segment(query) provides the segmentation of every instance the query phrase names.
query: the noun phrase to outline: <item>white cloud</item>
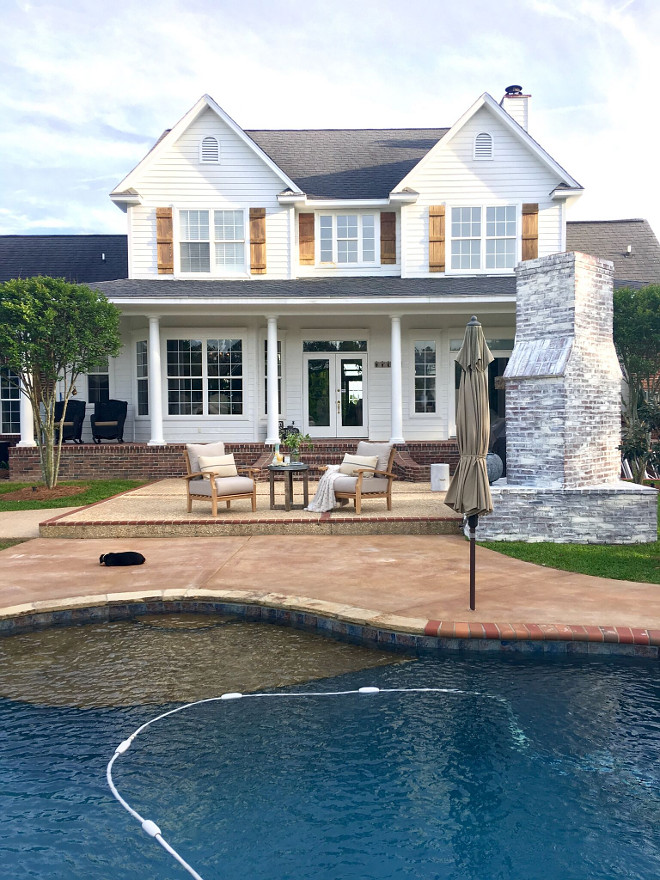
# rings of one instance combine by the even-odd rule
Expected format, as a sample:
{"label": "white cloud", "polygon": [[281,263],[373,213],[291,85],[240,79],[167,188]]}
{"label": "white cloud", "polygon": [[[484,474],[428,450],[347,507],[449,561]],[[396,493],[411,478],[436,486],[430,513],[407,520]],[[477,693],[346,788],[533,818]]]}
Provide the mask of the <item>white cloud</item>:
{"label": "white cloud", "polygon": [[574,216],[647,216],[660,233],[660,192],[652,146],[657,140],[655,118],[656,48],[660,34],[660,7],[647,0],[526,0],[470,0],[463,4],[432,4],[424,0],[336,0],[331,6],[319,0],[253,0],[249,3],[220,0],[118,0],[108,7],[92,0],[45,0],[39,3],[9,2],[0,36],[0,72],[4,85],[0,98],[0,177],[11,182],[4,195],[16,233],[61,224],[68,231],[119,231],[125,219],[105,194],[128,173],[166,126],[170,127],[207,91],[242,127],[370,127],[451,125],[484,90],[499,99],[506,85],[517,81],[532,92],[531,133],[566,169],[589,188]]}

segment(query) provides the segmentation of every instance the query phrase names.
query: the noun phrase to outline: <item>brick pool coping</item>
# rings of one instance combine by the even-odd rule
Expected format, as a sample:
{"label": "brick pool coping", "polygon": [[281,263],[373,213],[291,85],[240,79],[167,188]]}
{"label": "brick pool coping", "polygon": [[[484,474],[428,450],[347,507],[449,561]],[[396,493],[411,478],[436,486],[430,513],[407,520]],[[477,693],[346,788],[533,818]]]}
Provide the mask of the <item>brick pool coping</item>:
{"label": "brick pool coping", "polygon": [[499,651],[524,653],[610,655],[660,659],[660,630],[628,627],[558,624],[505,623],[426,620],[382,613],[359,607],[296,596],[240,590],[218,591],[200,589],[167,590],[80,596],[55,600],[43,600],[0,609],[0,636],[8,636],[56,626],[76,625],[132,619],[147,614],[188,613],[232,615],[254,622],[271,623],[314,632],[318,634],[391,651],[428,655],[452,651]]}

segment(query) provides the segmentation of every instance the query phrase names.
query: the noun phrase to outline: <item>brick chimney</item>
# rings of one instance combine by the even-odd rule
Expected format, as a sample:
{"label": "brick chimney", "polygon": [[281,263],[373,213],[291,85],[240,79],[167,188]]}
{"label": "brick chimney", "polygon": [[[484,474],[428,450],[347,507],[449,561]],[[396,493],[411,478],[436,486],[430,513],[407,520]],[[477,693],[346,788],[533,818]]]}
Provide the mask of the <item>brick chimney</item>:
{"label": "brick chimney", "polygon": [[505,93],[500,104],[513,119],[520,124],[523,129],[528,130],[530,94],[523,94],[522,86],[516,85],[506,86]]}

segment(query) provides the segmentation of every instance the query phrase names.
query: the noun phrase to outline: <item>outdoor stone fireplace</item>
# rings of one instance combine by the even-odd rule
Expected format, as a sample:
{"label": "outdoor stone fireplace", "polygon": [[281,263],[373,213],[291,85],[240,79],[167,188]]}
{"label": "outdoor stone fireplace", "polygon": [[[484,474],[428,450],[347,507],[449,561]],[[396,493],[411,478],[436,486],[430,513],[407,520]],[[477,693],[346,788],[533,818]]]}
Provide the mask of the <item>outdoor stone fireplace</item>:
{"label": "outdoor stone fireplace", "polygon": [[620,481],[621,373],[612,339],[612,263],[582,254],[562,253],[518,264],[517,271],[516,342],[505,372],[507,436],[507,478],[492,485],[494,513],[479,520],[478,538],[482,540],[513,540],[591,543],[627,543],[656,541],[657,532],[656,490]]}

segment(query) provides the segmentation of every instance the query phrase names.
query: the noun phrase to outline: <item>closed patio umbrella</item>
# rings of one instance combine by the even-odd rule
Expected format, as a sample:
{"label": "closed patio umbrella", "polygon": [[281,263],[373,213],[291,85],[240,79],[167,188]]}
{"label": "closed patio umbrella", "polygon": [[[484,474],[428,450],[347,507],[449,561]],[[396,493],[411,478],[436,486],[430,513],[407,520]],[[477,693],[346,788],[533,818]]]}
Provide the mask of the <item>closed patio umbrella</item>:
{"label": "closed patio umbrella", "polygon": [[494,359],[488,347],[481,326],[475,315],[467,325],[463,344],[456,359],[462,368],[456,418],[457,442],[460,456],[458,468],[454,474],[444,502],[453,509],[467,517],[470,535],[470,609],[475,610],[475,533],[479,515],[491,513],[493,509],[486,467],[490,428],[490,419],[487,380],[487,367]]}

